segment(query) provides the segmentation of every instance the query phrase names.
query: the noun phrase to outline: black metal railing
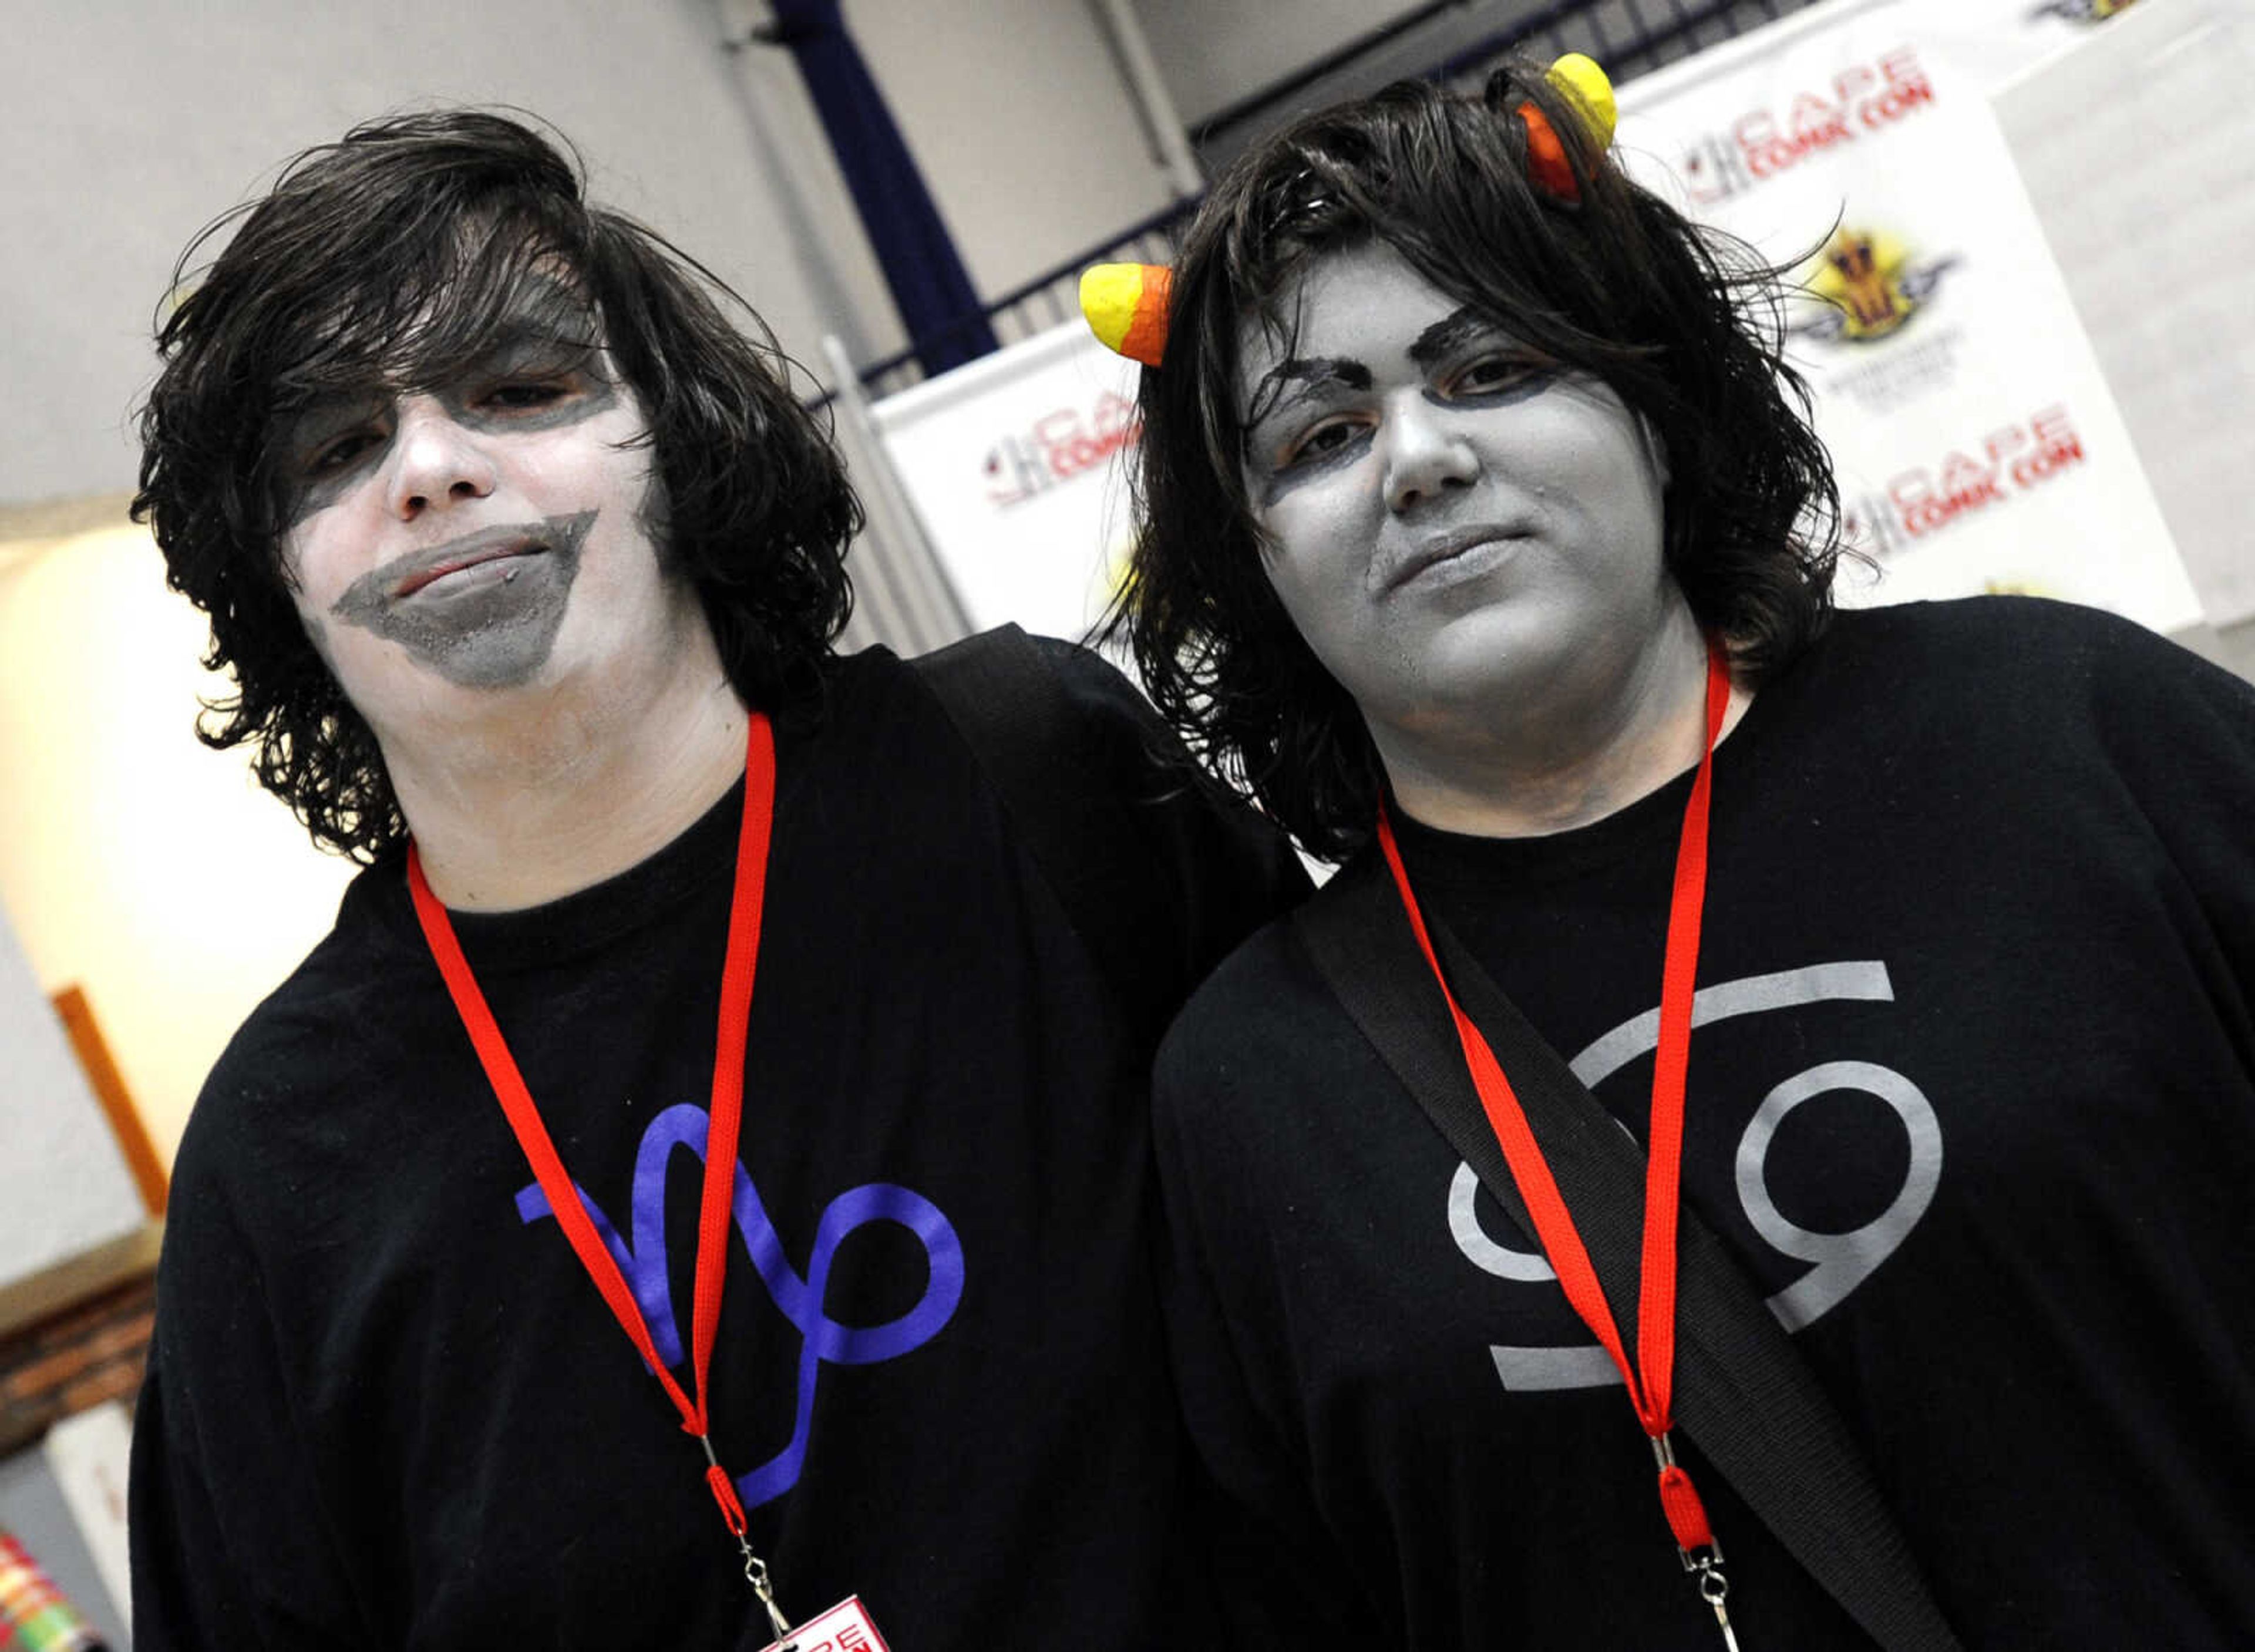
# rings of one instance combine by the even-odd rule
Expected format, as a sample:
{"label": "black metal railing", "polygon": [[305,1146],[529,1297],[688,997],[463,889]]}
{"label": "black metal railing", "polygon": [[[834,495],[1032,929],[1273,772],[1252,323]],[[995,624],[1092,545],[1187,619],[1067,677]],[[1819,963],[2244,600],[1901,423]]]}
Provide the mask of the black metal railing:
{"label": "black metal railing", "polygon": [[[1799,10],[1814,0],[1562,0],[1451,55],[1430,71],[1430,77],[1453,84],[1483,78],[1498,60],[1515,52],[1545,60],[1571,52],[1583,52],[1602,63],[1615,83],[1622,83]],[[1662,14],[1655,23],[1647,9]]]}
{"label": "black metal railing", "polygon": [[[1418,30],[1465,9],[1458,4],[1426,4],[1274,87],[1212,116],[1192,136],[1209,166],[1239,151],[1296,115],[1410,74],[1453,85],[1477,83],[1504,57],[1517,53],[1544,60],[1574,51],[1590,54],[1619,85],[1805,7],[1815,0],[1555,0],[1471,41],[1402,65],[1387,61],[1418,46]],[[1091,264],[1109,262],[1167,262],[1198,201],[1191,198],[1172,205],[1010,290],[973,316],[922,336],[900,351],[858,370],[861,385],[873,399],[890,396],[925,377],[920,360],[984,320],[1000,344],[1012,343],[1062,323],[1077,313],[1078,275]]]}
{"label": "black metal railing", "polygon": [[968,331],[983,320],[992,329],[998,344],[1008,345],[1061,324],[1078,313],[1078,284],[1081,272],[1090,265],[1109,262],[1167,263],[1175,255],[1177,236],[1199,202],[1194,198],[1176,202],[1124,230],[1111,240],[1074,256],[1014,288],[988,304],[980,317],[968,318],[918,338],[906,348],[860,369],[861,384],[873,398],[882,398],[919,382],[924,376],[921,361],[925,353],[945,346],[958,331]]}

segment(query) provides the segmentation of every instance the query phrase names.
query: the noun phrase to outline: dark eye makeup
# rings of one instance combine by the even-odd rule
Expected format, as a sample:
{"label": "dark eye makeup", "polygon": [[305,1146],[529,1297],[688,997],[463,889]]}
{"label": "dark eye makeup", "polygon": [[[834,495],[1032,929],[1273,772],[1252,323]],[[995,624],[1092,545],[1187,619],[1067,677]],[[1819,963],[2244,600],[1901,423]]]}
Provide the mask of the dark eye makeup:
{"label": "dark eye makeup", "polygon": [[373,430],[353,432],[327,439],[316,446],[302,467],[308,475],[324,475],[348,467],[354,460],[382,439]]}
{"label": "dark eye makeup", "polygon": [[1480,356],[1448,379],[1440,395],[1447,401],[1458,405],[1492,406],[1503,405],[1536,395],[1554,383],[1563,369],[1549,357],[1515,348]]}
{"label": "dark eye makeup", "polygon": [[531,410],[547,407],[572,394],[575,386],[553,379],[530,379],[502,383],[484,392],[479,399],[482,404],[504,410]]}

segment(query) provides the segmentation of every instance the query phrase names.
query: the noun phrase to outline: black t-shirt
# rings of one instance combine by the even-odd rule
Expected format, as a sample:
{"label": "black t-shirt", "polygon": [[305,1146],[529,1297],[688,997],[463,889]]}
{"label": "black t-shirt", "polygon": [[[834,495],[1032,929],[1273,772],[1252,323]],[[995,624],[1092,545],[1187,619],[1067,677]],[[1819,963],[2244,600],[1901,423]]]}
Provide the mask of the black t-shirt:
{"label": "black t-shirt", "polygon": [[[1163,1357],[1147,1226],[1152,1196],[1143,1081],[1149,1054],[954,727],[914,674],[880,650],[839,663],[818,731],[779,736],[779,785],[750,1032],[726,1294],[711,1373],[713,1435],[789,1612],[804,1620],[854,1592],[903,1652],[995,1645],[1145,1648],[1169,1639],[1182,1549],[1178,1427]],[[769,1637],[706,1484],[704,1459],[559,1234],[442,988],[393,863],[355,881],[334,931],[235,1038],[200,1097],[179,1157],[135,1466],[136,1635],[141,1647],[759,1647]],[[686,1343],[717,1003],[741,787],[671,845],[624,875],[537,910],[454,918],[462,944],[554,1139],[671,1363]],[[1114,672],[1059,644],[1048,657],[1170,896],[1145,914],[1182,995],[1208,965],[1302,886],[1278,839],[1160,755],[1155,718]]]}
{"label": "black t-shirt", "polygon": [[[1689,1065],[1683,1196],[1744,1263],[1863,1447],[1947,1613],[1970,1648],[2218,1648],[2255,1645],[2255,690],[2123,621],[2016,599],[1852,613],[1758,698],[1716,756],[1711,866]],[[1191,1431],[1230,1509],[1228,1565],[1249,1641],[1332,1647],[1715,1647],[1718,1631],[1681,1570],[1656,1500],[1653,1462],[1619,1379],[1540,1261],[1339,1009],[1286,926],[1271,925],[1215,973],[1162,1049],[1156,1093],[1162,1178],[1176,1240],[1169,1306]],[[1413,885],[1616,1114],[1640,1136],[1647,1116],[1668,901],[1689,775],[1585,830],[1491,841],[1401,826]],[[1730,1559],[1732,1618],[1747,1648],[1865,1643],[1713,1473],[1686,1449]]]}

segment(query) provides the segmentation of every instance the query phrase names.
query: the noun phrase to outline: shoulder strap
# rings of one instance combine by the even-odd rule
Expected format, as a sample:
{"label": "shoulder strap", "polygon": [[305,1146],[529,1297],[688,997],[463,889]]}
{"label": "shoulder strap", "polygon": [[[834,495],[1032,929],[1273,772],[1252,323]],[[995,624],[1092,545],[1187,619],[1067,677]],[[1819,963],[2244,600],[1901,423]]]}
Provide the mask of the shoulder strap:
{"label": "shoulder strap", "polygon": [[[1676,1421],[1783,1546],[1887,1652],[1956,1652],[1958,1646],[1837,1413],[1783,1330],[1710,1230],[1687,1205],[1680,1212]],[[1535,1230],[1469,1076],[1440,994],[1423,989],[1430,972],[1376,857],[1364,855],[1293,914],[1299,940],[1348,1014],[1524,1234]],[[1603,1288],[1625,1326],[1634,1322],[1645,1184],[1642,1150],[1472,959],[1428,913],[1428,921],[1460,1004],[1486,1036],[1507,1074],[1580,1229]]]}
{"label": "shoulder strap", "polygon": [[1175,971],[1165,956],[1163,928],[1151,918],[1172,901],[1154,853],[1136,832],[1116,777],[1106,770],[1097,746],[1077,724],[1064,686],[1022,628],[1008,624],[967,637],[910,663],[942,705],[987,774],[1079,936],[1138,1023],[1153,1037],[1162,1028]]}

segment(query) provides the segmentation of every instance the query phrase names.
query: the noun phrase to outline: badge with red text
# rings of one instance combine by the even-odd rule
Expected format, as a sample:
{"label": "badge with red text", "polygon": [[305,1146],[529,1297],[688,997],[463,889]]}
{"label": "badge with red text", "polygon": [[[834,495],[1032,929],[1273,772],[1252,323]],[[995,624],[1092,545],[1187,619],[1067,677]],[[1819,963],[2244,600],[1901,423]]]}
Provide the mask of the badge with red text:
{"label": "badge with red text", "polygon": [[888,1646],[856,1595],[826,1611],[764,1648],[762,1652],[890,1652]]}

